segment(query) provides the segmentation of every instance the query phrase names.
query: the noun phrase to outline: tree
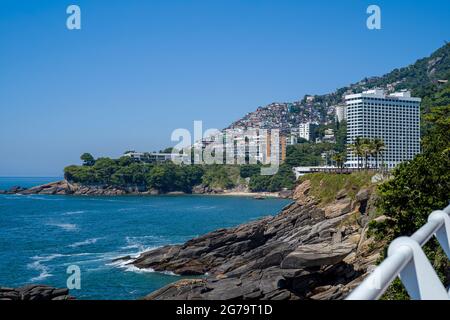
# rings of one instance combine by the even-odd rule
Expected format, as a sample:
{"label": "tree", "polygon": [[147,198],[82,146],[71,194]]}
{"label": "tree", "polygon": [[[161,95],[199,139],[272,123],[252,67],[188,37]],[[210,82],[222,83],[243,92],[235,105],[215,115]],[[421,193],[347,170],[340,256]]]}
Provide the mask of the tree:
{"label": "tree", "polygon": [[95,164],[91,167],[94,169],[95,175],[99,183],[104,184],[110,184],[112,175],[117,171],[118,167],[115,161],[109,158],[104,157],[102,158],[98,158],[95,162]]}
{"label": "tree", "polygon": [[131,165],[134,161],[131,157],[127,156],[123,156],[118,159],[118,165],[124,167]]}
{"label": "tree", "polygon": [[333,159],[336,163],[338,167],[342,170],[344,166],[345,158],[345,154],[343,153],[337,153],[333,155]]}
{"label": "tree", "polygon": [[379,158],[380,154],[382,158],[382,156],[385,149],[385,145],[382,139],[378,138],[376,138],[372,140],[372,156],[375,156],[375,167],[378,168]]}
{"label": "tree", "polygon": [[[449,203],[450,185],[450,126],[449,114],[450,104],[442,107],[432,108],[430,114],[425,117],[428,122],[429,128],[426,136],[423,140],[423,153],[416,156],[410,161],[402,163],[396,167],[392,173],[393,177],[379,187],[377,207],[383,214],[391,218],[383,223],[371,222],[370,229],[373,234],[388,241],[399,236],[410,235],[425,224],[430,213],[434,210],[444,209]],[[425,245],[424,250],[446,286],[450,284],[450,265],[444,253],[435,240],[431,240]],[[389,296],[394,296],[399,294],[398,286],[389,289]]]}
{"label": "tree", "polygon": [[227,189],[231,188],[235,186],[235,182],[231,179],[229,169],[230,167],[223,165],[214,164],[207,167],[204,174],[202,178],[202,184],[203,184],[212,188],[216,188]]}
{"label": "tree", "polygon": [[80,158],[83,162],[83,165],[86,166],[93,166],[95,164],[95,160],[93,156],[89,153],[83,153]]}
{"label": "tree", "polygon": [[160,165],[152,168],[147,177],[148,188],[153,188],[165,192],[172,191],[174,184],[176,176],[174,170],[165,165]]}
{"label": "tree", "polygon": [[240,175],[243,179],[244,178],[252,177],[252,176],[260,174],[261,170],[261,166],[260,165],[250,164],[248,165],[243,165],[239,167],[240,171]]}
{"label": "tree", "polygon": [[424,117],[426,123],[430,129],[428,129],[428,133],[423,139],[423,151],[426,153],[440,152],[448,150],[450,147],[450,103],[449,105],[438,107],[433,107],[430,113]]}
{"label": "tree", "polygon": [[357,167],[360,168],[360,157],[361,159],[364,155],[364,145],[363,147],[364,142],[362,137],[356,137],[355,142],[348,147],[357,158]]}
{"label": "tree", "polygon": [[373,146],[372,141],[368,138],[363,138],[362,141],[362,151],[364,158],[364,166],[366,170],[369,168],[369,157],[373,152]]}

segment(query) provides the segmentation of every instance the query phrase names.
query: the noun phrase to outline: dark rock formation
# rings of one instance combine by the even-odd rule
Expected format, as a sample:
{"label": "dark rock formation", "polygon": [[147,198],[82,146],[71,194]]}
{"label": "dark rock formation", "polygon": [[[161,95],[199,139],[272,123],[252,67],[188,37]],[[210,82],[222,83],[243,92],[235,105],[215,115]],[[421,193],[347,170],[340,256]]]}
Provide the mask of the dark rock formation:
{"label": "dark rock formation", "polygon": [[279,197],[285,199],[289,199],[293,197],[293,190],[283,190],[279,192]]}
{"label": "dark rock formation", "polygon": [[[11,189],[7,191],[0,191],[0,194],[4,193],[13,194],[25,194],[62,195],[80,195],[103,196],[137,195],[158,195],[162,193],[154,188],[149,190],[144,186],[139,186],[133,185],[120,187],[107,185],[83,185],[63,180],[38,186],[28,189],[17,187]],[[224,190],[220,188],[213,188],[199,184],[192,189],[192,194],[206,194],[210,195],[231,193],[236,192],[248,193],[250,196],[256,193],[250,193],[247,189],[237,188],[230,190]],[[176,191],[167,193],[173,195],[179,195],[184,194],[186,192]],[[285,197],[289,196],[289,192],[285,191],[283,196]]]}
{"label": "dark rock formation", "polygon": [[192,188],[192,193],[195,194],[221,194],[225,191],[223,189],[219,188],[212,188],[208,186],[202,185],[197,185]]}
{"label": "dark rock formation", "polygon": [[60,289],[47,286],[43,285],[29,285],[19,288],[12,288],[0,287],[0,300],[11,300],[15,301],[20,300],[73,300],[74,298],[69,295],[69,289]]}
{"label": "dark rock formation", "polygon": [[359,218],[368,214],[361,210],[360,201],[368,201],[370,190],[366,195],[359,194],[358,200],[353,200],[341,194],[338,200],[324,207],[320,207],[317,200],[309,195],[310,183],[306,181],[295,189],[294,196],[296,201],[284,208],[277,216],[265,218],[233,228],[217,230],[179,245],[167,246],[144,253],[131,263],[139,268],[151,268],[157,271],[169,271],[182,275],[205,275],[202,279],[182,280],[167,286],[147,296],[146,299],[337,299],[345,297],[348,292],[360,282],[370,266],[374,265],[379,255],[381,244],[375,244],[366,237],[364,225],[358,224]]}
{"label": "dark rock formation", "polygon": [[26,190],[27,189],[19,186],[14,186],[7,190],[0,190],[0,194],[13,194],[20,193]]}
{"label": "dark rock formation", "polygon": [[29,194],[58,195],[91,195],[116,196],[130,194],[153,194],[142,186],[136,186],[116,187],[105,185],[81,185],[63,180],[23,190],[18,190],[12,193]]}

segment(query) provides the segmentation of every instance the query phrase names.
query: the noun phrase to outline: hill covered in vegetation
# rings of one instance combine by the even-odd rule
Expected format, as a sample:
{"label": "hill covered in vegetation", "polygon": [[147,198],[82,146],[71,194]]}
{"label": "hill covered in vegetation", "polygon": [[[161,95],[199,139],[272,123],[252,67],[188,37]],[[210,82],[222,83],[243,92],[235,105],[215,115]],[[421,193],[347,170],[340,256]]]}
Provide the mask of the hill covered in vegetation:
{"label": "hill covered in vegetation", "polygon": [[[291,128],[296,127],[301,123],[308,121],[317,122],[322,125],[328,125],[334,123],[334,109],[336,105],[344,103],[344,95],[356,93],[375,88],[385,89],[388,93],[404,89],[411,90],[413,96],[425,98],[440,91],[446,84],[450,77],[450,43],[444,45],[429,56],[418,60],[414,63],[405,67],[395,69],[385,75],[379,76],[367,77],[357,82],[338,89],[331,93],[320,95],[308,94],[298,101],[273,103],[264,107],[259,107],[256,111],[249,113],[231,124],[230,128],[260,127],[266,129],[280,129],[285,132],[289,132]],[[422,111],[425,113],[430,112],[425,103]]]}

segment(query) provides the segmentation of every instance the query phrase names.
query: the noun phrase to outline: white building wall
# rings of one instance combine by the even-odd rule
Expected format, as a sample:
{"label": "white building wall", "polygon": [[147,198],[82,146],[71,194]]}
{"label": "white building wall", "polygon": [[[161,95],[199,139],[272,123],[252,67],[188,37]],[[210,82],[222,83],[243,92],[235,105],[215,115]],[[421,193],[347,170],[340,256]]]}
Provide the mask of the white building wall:
{"label": "white building wall", "polygon": [[[372,90],[357,94],[349,95],[345,97],[347,106],[347,141],[348,145],[352,145],[357,137],[368,138],[379,138],[384,141],[386,149],[383,155],[383,159],[388,168],[392,168],[404,161],[412,159],[414,156],[420,153],[420,98],[412,98],[408,92],[398,93],[386,96],[382,90]],[[357,157],[349,150],[346,165],[350,167],[357,167]],[[369,166],[374,167],[377,160],[371,157],[369,160]],[[381,157],[379,163],[380,166]]]}
{"label": "white building wall", "polygon": [[299,130],[299,137],[307,140],[310,141],[311,137],[311,123],[309,122],[301,124],[300,123]]}

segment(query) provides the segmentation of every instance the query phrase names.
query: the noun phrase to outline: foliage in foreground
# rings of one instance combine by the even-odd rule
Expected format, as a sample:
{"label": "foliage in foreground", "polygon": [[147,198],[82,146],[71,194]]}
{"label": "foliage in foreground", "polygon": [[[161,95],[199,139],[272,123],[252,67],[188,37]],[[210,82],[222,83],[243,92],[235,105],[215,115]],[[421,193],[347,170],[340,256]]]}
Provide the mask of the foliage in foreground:
{"label": "foliage in foreground", "polygon": [[[423,225],[432,211],[445,208],[449,204],[450,182],[450,104],[442,106],[432,107],[429,114],[425,116],[426,135],[423,140],[423,153],[417,156],[412,160],[399,165],[393,172],[393,178],[379,187],[379,199],[377,206],[383,214],[391,218],[382,223],[371,223],[370,232],[375,235],[376,239],[383,239],[389,241],[399,236],[410,235]],[[424,251],[446,287],[450,284],[450,263],[437,242],[433,239],[424,247]],[[383,299],[408,299],[407,293],[397,279],[391,286],[385,294]],[[434,96],[441,99],[442,93]]]}

